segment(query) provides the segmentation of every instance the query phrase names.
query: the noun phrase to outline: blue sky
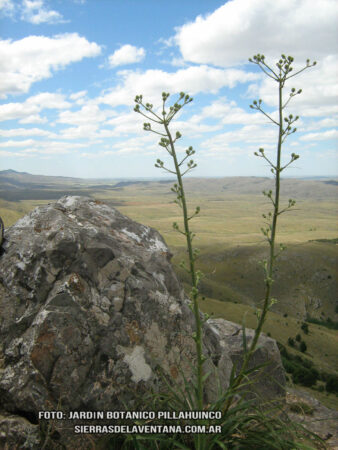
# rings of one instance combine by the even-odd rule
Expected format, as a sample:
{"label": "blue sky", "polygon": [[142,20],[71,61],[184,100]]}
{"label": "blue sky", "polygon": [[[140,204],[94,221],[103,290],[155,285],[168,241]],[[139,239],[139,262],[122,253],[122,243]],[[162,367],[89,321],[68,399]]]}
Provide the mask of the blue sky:
{"label": "blue sky", "polygon": [[276,145],[277,127],[248,107],[252,100],[261,98],[265,109],[273,116],[276,112],[277,85],[246,60],[257,53],[262,53],[274,64],[283,52],[295,57],[294,70],[302,66],[307,58],[317,61],[317,65],[289,81],[285,93],[287,98],[292,87],[303,89],[303,93],[292,100],[288,112],[300,116],[297,126],[298,132],[288,138],[284,146],[285,160],[292,151],[301,155],[286,175],[293,176],[337,176],[338,66],[337,4],[335,0],[207,0],[162,1],[157,0],[0,0],[0,170],[11,169],[38,174],[83,177],[168,177],[153,165],[157,158],[166,159],[165,151],[154,134],[143,131],[143,119],[133,111],[135,95],[142,94],[145,100],[160,106],[162,91],[170,92],[173,96],[183,90],[194,97],[194,101],[185,107],[172,125],[172,132],[179,130],[183,136],[176,149],[183,153],[188,146],[193,145],[198,166],[191,175],[206,176],[269,175],[269,170],[261,159],[252,154],[262,146],[272,158]]}

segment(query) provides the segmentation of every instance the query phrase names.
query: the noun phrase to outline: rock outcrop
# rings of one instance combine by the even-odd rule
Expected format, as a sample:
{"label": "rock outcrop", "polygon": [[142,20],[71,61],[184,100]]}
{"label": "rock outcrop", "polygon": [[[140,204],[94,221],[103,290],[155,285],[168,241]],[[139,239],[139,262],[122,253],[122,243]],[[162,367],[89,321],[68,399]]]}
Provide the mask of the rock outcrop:
{"label": "rock outcrop", "polygon": [[[194,319],[187,300],[170,263],[170,253],[162,237],[153,229],[136,223],[105,204],[88,198],[67,196],[52,204],[37,208],[6,231],[0,264],[0,444],[25,448],[41,448],[43,436],[38,411],[102,411],[139,409],[144,395],[151,390],[159,391],[163,386],[163,380],[156,370],[159,366],[167,379],[180,382],[182,372],[188,380],[193,378],[191,364],[196,356],[192,334],[194,330]],[[207,401],[213,401],[220,383],[224,389],[228,386],[232,365],[242,357],[242,338],[237,325],[218,319],[206,322],[204,329],[204,352],[208,359],[205,365],[206,370],[211,372],[206,390]],[[284,395],[283,388],[285,381],[279,353],[275,341],[263,336],[255,356],[255,362],[270,362],[265,369],[266,377],[256,384],[257,392],[267,400]],[[55,432],[60,442],[70,448],[86,448],[85,437],[75,438],[68,422],[60,420]]]}

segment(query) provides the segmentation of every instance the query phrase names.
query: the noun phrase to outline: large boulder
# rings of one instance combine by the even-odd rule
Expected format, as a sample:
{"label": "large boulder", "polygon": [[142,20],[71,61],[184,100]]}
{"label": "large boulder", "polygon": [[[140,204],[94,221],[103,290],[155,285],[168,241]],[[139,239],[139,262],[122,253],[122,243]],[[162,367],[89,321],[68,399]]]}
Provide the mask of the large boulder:
{"label": "large boulder", "polygon": [[[0,443],[11,445],[16,435],[19,448],[40,448],[42,436],[38,411],[102,411],[139,409],[143,398],[149,391],[163,389],[163,376],[180,384],[183,372],[188,380],[193,378],[192,364],[195,359],[195,346],[192,336],[194,329],[194,319],[189,303],[170,263],[171,255],[163,239],[157,231],[133,221],[107,205],[89,198],[65,196],[56,203],[37,208],[6,231],[0,262]],[[228,386],[232,366],[240,360],[243,354],[241,334],[237,325],[218,319],[204,323],[204,353],[207,359],[204,369],[211,372],[206,389],[206,401],[215,399],[219,385],[224,389]],[[278,350],[275,341],[264,336],[260,339],[260,348],[255,356],[258,363],[268,362],[268,372],[272,377],[256,383],[258,392],[264,396],[264,401],[277,397],[283,397],[285,380]],[[70,448],[86,448],[86,440],[76,441],[67,421],[59,421],[56,427],[58,440]],[[161,368],[162,376],[158,374],[157,367]]]}

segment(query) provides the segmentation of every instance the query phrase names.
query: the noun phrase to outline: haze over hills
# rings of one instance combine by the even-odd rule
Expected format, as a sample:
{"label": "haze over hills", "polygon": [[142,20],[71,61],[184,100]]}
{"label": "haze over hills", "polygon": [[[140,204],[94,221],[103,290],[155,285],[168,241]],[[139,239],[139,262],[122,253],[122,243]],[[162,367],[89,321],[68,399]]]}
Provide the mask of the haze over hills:
{"label": "haze over hills", "polygon": [[[11,201],[26,200],[34,200],[50,198],[54,199],[66,194],[69,188],[69,194],[90,195],[90,190],[100,191],[109,190],[119,190],[138,185],[145,195],[147,190],[156,188],[159,195],[168,193],[168,186],[175,181],[171,179],[129,179],[125,178],[113,179],[87,179],[57,176],[34,175],[24,172],[19,172],[12,170],[0,171],[0,198]],[[187,192],[198,194],[227,194],[242,195],[260,194],[264,190],[272,188],[274,179],[265,177],[237,177],[211,178],[185,178],[185,184]],[[295,198],[324,200],[337,198],[337,191],[338,181],[330,178],[312,179],[306,179],[284,178],[282,182],[282,194]],[[49,190],[48,196],[45,191]]]}

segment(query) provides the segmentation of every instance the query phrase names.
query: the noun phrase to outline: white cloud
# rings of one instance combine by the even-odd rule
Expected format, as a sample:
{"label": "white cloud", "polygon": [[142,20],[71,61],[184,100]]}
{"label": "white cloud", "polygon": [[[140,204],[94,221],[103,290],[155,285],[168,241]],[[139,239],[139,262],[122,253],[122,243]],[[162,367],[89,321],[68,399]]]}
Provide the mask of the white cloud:
{"label": "white cloud", "polygon": [[101,110],[97,104],[93,101],[88,101],[80,110],[74,111],[62,111],[59,115],[58,122],[63,123],[77,125],[89,125],[98,124],[99,122],[103,122],[110,116],[115,114],[115,112],[111,110]]}
{"label": "white cloud", "polygon": [[338,138],[338,130],[333,129],[322,132],[310,133],[300,137],[300,140],[305,141],[313,141],[334,139],[337,140]]}
{"label": "white cloud", "polygon": [[49,131],[37,128],[15,128],[8,130],[4,129],[0,129],[0,136],[7,137],[29,136],[43,136],[51,138],[55,138],[58,136],[54,133],[50,132]]}
{"label": "white cloud", "polygon": [[121,114],[109,120],[106,124],[110,126],[110,129],[105,129],[100,132],[102,136],[117,136],[129,134],[143,134],[143,127],[144,119],[133,111],[132,112]]}
{"label": "white cloud", "polygon": [[21,124],[35,124],[40,123],[40,124],[49,122],[47,121],[49,120],[45,117],[42,117],[38,114],[33,114],[19,120],[20,125]]}
{"label": "white cloud", "polygon": [[247,62],[248,58],[259,52],[275,58],[279,56],[281,52],[291,54],[299,59],[318,58],[337,52],[337,34],[338,8],[335,0],[322,0],[318,3],[311,0],[231,0],[205,17],[198,16],[194,22],[188,23],[177,29],[175,40],[185,60],[201,64],[211,64],[223,66],[229,66]]}
{"label": "white cloud", "polygon": [[60,139],[67,139],[71,140],[78,139],[91,139],[89,140],[97,139],[98,135],[97,133],[98,127],[98,125],[94,124],[88,124],[86,123],[85,125],[81,125],[76,127],[70,127],[60,131],[59,136]]}
{"label": "white cloud", "polygon": [[98,99],[98,101],[114,106],[123,104],[130,105],[134,103],[134,99],[137,94],[143,94],[145,101],[158,102],[161,100],[160,93],[164,91],[173,93],[183,91],[193,95],[201,92],[217,94],[222,87],[233,87],[239,83],[243,83],[258,79],[260,75],[236,69],[217,69],[203,65],[201,66],[193,66],[171,73],[160,70],[148,70],[144,72],[124,71],[117,72],[122,79],[122,83]]}
{"label": "white cloud", "polygon": [[111,146],[115,153],[120,154],[125,154],[134,153],[142,155],[148,154],[152,154],[154,151],[158,151],[159,147],[153,135],[147,134],[142,137],[136,137],[124,140],[116,143]]}
{"label": "white cloud", "polygon": [[64,95],[60,94],[50,93],[44,92],[27,98],[25,102],[14,102],[0,105],[0,122],[5,120],[22,119],[22,120],[26,119],[26,123],[34,122],[34,120],[43,121],[43,119],[39,120],[38,113],[44,109],[63,109],[71,106],[71,104],[65,100]]}
{"label": "white cloud", "polygon": [[55,23],[63,21],[62,16],[59,12],[46,8],[43,0],[23,0],[22,3],[21,19],[29,22],[33,24],[50,23]]}
{"label": "white cloud", "polygon": [[85,90],[81,90],[83,91],[79,91],[74,93],[70,95],[70,99],[75,100],[77,100],[84,97],[87,93],[87,91]]}
{"label": "white cloud", "polygon": [[[302,93],[293,98],[287,108],[298,115],[306,117],[313,116],[333,115],[338,109],[338,80],[336,75],[338,63],[338,55],[329,55],[320,60],[317,65],[306,70],[297,76],[287,81],[284,91],[284,98],[288,98],[291,88],[302,89]],[[256,92],[255,98],[262,98],[264,103],[276,107],[278,99],[277,90],[277,83],[266,77]]]}
{"label": "white cloud", "polygon": [[204,124],[199,121],[196,121],[194,116],[191,117],[184,120],[176,120],[173,125],[174,129],[181,132],[183,137],[200,138],[204,133],[208,133],[220,130],[223,127],[219,124],[210,125],[208,124]]}
{"label": "white cloud", "polygon": [[246,125],[239,130],[235,130],[219,134],[211,138],[204,141],[201,146],[205,148],[212,148],[226,145],[233,142],[240,142],[254,144],[262,144],[265,149],[266,144],[271,144],[275,142],[276,138],[276,130],[272,127],[264,127],[257,125]]}
{"label": "white cloud", "polygon": [[[0,153],[4,156],[23,156],[27,157],[45,155],[57,155],[70,153],[74,153],[78,149],[82,149],[88,147],[88,143],[67,142],[51,140],[41,140],[28,139],[19,141],[11,140],[4,142],[0,142],[0,148],[8,149]],[[9,150],[13,148],[13,151]],[[16,149],[20,152],[14,150]]]}
{"label": "white cloud", "polygon": [[0,13],[4,14],[6,16],[10,16],[13,14],[14,10],[14,4],[12,0],[0,0]]}
{"label": "white cloud", "polygon": [[64,22],[62,15],[58,12],[49,8],[46,4],[46,0],[0,0],[0,11],[3,15],[8,16],[15,19],[19,18],[24,21],[34,24],[49,23],[60,23]]}
{"label": "white cloud", "polygon": [[134,46],[128,44],[123,46],[119,49],[115,51],[112,55],[109,56],[109,63],[111,67],[113,67],[140,62],[143,60],[146,54],[146,53],[143,47],[138,48]]}
{"label": "white cloud", "polygon": [[63,109],[69,107],[70,103],[65,100],[65,95],[61,94],[45,92],[30,97],[24,102],[32,105],[37,105],[41,109]]}
{"label": "white cloud", "polygon": [[[108,144],[104,145],[101,149],[94,152],[83,152],[80,156],[90,159],[100,157],[104,157],[108,155],[122,155],[135,154],[144,156],[145,155],[153,154],[158,153],[159,148],[153,136],[149,135],[145,135],[135,138],[125,139],[121,141],[116,142],[112,144]],[[106,150],[102,150],[104,146]]]}
{"label": "white cloud", "polygon": [[15,152],[0,150],[0,156],[5,157],[22,157],[33,156],[31,155],[25,155],[24,153],[20,152]]}
{"label": "white cloud", "polygon": [[93,57],[98,55],[101,51],[100,46],[93,42],[89,42],[86,38],[80,36],[76,33],[70,34],[60,34],[53,37],[37,36],[29,36],[17,41],[7,40],[0,40],[0,98],[5,97],[9,94],[22,93],[28,92],[32,84],[43,79],[51,77],[53,72],[61,69],[73,62],[81,61],[84,57]]}
{"label": "white cloud", "polygon": [[245,125],[246,124],[262,124],[267,123],[267,119],[259,112],[254,113],[249,110],[245,111],[245,110],[237,106],[236,101],[229,101],[225,98],[221,98],[216,100],[209,105],[203,108],[200,116],[200,120],[208,118],[217,119],[224,125],[235,124]]}
{"label": "white cloud", "polygon": [[171,65],[175,67],[183,67],[187,66],[187,63],[183,60],[185,59],[181,58],[173,57],[171,61],[170,62]]}
{"label": "white cloud", "polygon": [[306,132],[318,130],[323,128],[327,128],[338,127],[338,115],[334,117],[328,117],[320,120],[310,121],[305,125],[307,126],[299,127],[298,126],[299,131]]}

